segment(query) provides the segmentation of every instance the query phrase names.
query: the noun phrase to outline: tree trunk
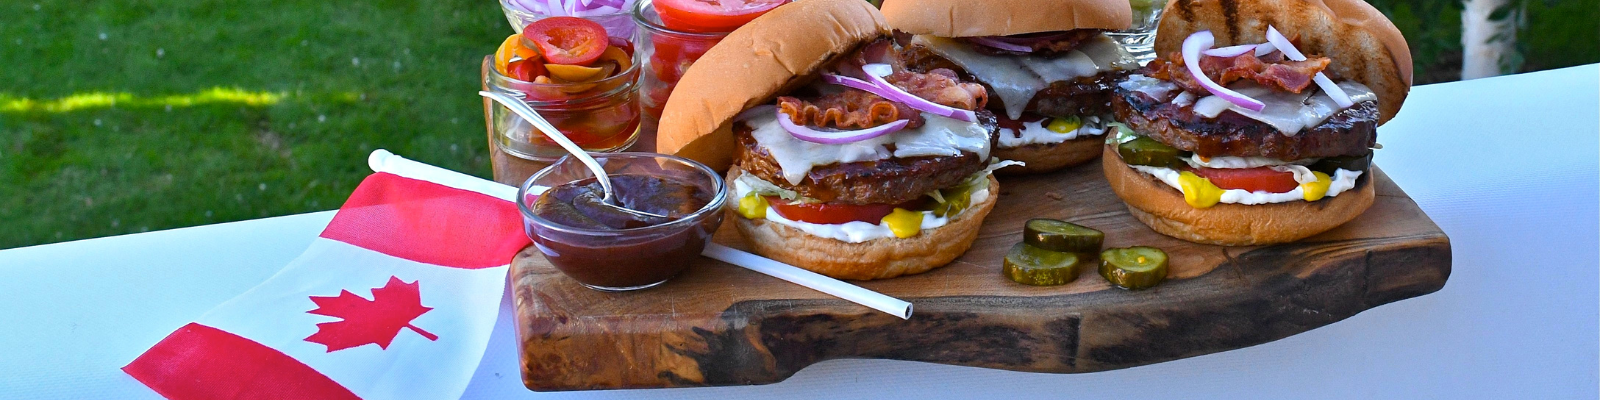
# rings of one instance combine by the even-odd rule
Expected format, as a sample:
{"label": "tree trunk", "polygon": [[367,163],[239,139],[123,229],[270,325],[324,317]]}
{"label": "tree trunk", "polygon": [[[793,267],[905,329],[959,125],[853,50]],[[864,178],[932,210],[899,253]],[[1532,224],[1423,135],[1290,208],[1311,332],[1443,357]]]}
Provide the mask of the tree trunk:
{"label": "tree trunk", "polygon": [[1512,72],[1515,56],[1516,28],[1520,10],[1515,10],[1502,16],[1495,16],[1495,11],[1512,7],[1512,0],[1464,0],[1462,40],[1464,52],[1463,57],[1462,80],[1494,76]]}

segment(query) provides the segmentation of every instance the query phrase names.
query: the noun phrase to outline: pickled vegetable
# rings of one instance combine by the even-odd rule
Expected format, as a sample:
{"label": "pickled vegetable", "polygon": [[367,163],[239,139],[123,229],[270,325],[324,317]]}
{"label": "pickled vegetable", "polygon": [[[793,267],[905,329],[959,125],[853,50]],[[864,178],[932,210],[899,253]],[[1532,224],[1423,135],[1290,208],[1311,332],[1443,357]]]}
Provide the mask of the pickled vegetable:
{"label": "pickled vegetable", "polygon": [[1063,221],[1051,219],[1031,219],[1025,223],[1024,232],[1024,243],[1045,250],[1075,253],[1082,259],[1086,261],[1091,260],[1097,256],[1100,251],[1104,238],[1104,233],[1097,230]]}
{"label": "pickled vegetable", "polygon": [[1003,274],[1009,279],[1022,284],[1038,286],[1051,286],[1069,283],[1077,278],[1081,262],[1078,256],[1072,253],[1051,251],[1037,248],[1025,243],[1016,243],[1004,258]]}
{"label": "pickled vegetable", "polygon": [[1100,253],[1101,262],[1099,272],[1107,281],[1120,288],[1131,290],[1141,290],[1155,286],[1164,280],[1168,273],[1168,258],[1165,252],[1154,247],[1136,246],[1136,247],[1108,249]]}
{"label": "pickled vegetable", "polygon": [[1182,161],[1183,152],[1178,149],[1159,142],[1148,137],[1138,137],[1138,138],[1117,144],[1117,149],[1119,154],[1125,162],[1131,165],[1140,165],[1171,168],[1176,168],[1188,165]]}
{"label": "pickled vegetable", "polygon": [[1308,168],[1314,171],[1320,171],[1332,175],[1339,169],[1343,169],[1351,171],[1364,171],[1370,167],[1372,156],[1370,150],[1367,154],[1358,156],[1349,156],[1322,158]]}
{"label": "pickled vegetable", "polygon": [[737,212],[744,217],[751,220],[762,219],[766,218],[766,211],[769,205],[765,198],[752,192],[741,198],[737,205]]}

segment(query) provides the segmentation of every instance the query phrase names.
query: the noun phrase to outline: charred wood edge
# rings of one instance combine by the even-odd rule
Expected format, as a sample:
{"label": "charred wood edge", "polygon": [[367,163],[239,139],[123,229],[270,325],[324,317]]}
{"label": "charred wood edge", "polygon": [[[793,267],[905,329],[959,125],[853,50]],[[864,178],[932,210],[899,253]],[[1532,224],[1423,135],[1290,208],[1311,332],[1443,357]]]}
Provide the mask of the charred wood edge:
{"label": "charred wood edge", "polygon": [[[1438,291],[1450,274],[1450,245],[1442,231],[1414,235],[1317,243],[1305,242],[1265,247],[1232,256],[1233,267],[1221,266],[1197,277],[1174,281],[1146,292],[1129,292],[1115,289],[1068,295],[1032,297],[964,296],[913,299],[919,311],[909,322],[865,310],[857,314],[840,314],[839,310],[860,307],[833,299],[790,301],[753,300],[736,303],[722,313],[721,327],[739,326],[743,329],[695,330],[713,349],[706,353],[678,352],[698,362],[705,382],[670,381],[665,386],[744,385],[777,382],[816,362],[839,358],[882,358],[1036,372],[1075,373],[1111,370],[1179,359],[1262,344],[1336,322],[1373,307]],[[1055,316],[1040,324],[1015,324],[1013,316],[1044,313]],[[1161,296],[1166,306],[1144,303],[1131,296]],[[774,368],[767,368],[761,357],[771,357]],[[1088,332],[1095,337],[1085,341],[1079,332]]]}

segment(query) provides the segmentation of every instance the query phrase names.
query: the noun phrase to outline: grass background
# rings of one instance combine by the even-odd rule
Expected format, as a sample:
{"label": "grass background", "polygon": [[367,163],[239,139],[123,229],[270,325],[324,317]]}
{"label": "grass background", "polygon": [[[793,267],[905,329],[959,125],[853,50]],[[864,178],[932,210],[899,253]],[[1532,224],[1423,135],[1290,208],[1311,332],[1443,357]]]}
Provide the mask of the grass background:
{"label": "grass background", "polygon": [[[494,0],[339,2],[300,0],[131,0],[82,2],[10,0],[0,3],[0,157],[0,248],[5,248],[337,208],[368,172],[364,159],[372,149],[385,148],[410,158],[483,177],[489,177],[476,63],[511,32]],[[1600,0],[1527,0],[1527,25],[1519,45],[1525,55],[1524,69],[1546,69],[1600,61]],[[1460,5],[1454,0],[1370,0],[1389,13],[1409,39],[1417,60],[1418,84],[1456,79],[1460,63]]]}

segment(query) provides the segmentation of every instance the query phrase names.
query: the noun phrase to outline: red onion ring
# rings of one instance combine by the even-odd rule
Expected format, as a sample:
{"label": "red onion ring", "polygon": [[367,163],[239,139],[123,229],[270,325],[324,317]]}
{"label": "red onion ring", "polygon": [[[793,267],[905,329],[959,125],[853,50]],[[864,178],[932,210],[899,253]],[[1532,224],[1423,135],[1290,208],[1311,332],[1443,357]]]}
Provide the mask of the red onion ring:
{"label": "red onion ring", "polygon": [[777,118],[778,124],[794,137],[804,141],[822,144],[843,144],[861,141],[874,138],[901,130],[908,124],[910,120],[898,120],[887,124],[861,130],[823,131],[800,125],[794,124],[788,115],[778,111]]}
{"label": "red onion ring", "polygon": [[872,82],[865,81],[845,76],[830,74],[824,74],[823,81],[831,84],[835,84],[862,90],[875,94],[891,101],[902,103],[914,109],[932,114],[951,118],[967,122],[977,122],[976,112],[950,107],[929,101],[909,93],[884,80],[882,72],[893,70],[886,64],[869,64],[862,67],[863,72]]}
{"label": "red onion ring", "polygon": [[1258,57],[1264,56],[1273,52],[1277,50],[1275,46],[1272,43],[1268,42],[1266,43],[1262,43],[1256,46],[1255,55]]}
{"label": "red onion ring", "polygon": [[996,39],[992,37],[970,37],[969,40],[976,44],[1001,50],[1024,53],[1032,53],[1034,48]]}
{"label": "red onion ring", "polygon": [[1197,83],[1213,94],[1241,107],[1259,112],[1264,109],[1265,103],[1229,89],[1217,83],[1204,74],[1199,65],[1201,53],[1211,47],[1215,39],[1213,34],[1208,30],[1193,33],[1183,41],[1181,51],[1186,67]]}
{"label": "red onion ring", "polygon": [[[1355,105],[1347,93],[1322,72],[1318,72],[1312,79],[1338,105],[1342,108],[1347,108]],[[1268,42],[1284,53],[1286,57],[1293,61],[1303,61],[1307,59],[1302,52],[1293,46],[1292,42],[1270,24],[1266,34]]]}
{"label": "red onion ring", "polygon": [[1238,56],[1254,50],[1259,46],[1255,45],[1237,45],[1233,46],[1220,48],[1215,48],[1204,51],[1203,54],[1209,56],[1229,58]]}

